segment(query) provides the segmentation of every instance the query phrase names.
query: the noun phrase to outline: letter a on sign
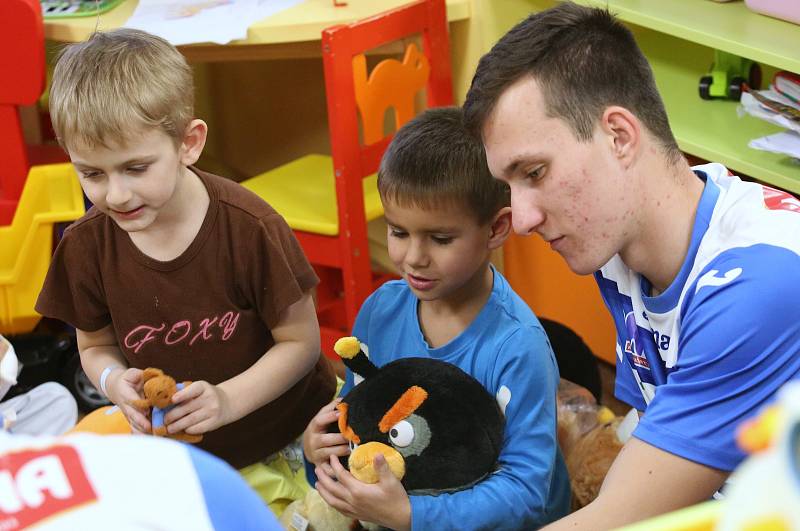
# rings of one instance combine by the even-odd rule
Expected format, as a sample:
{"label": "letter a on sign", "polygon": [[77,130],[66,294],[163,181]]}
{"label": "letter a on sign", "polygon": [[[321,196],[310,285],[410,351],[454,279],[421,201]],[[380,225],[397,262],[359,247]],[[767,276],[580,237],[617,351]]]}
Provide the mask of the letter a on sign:
{"label": "letter a on sign", "polygon": [[88,479],[79,456],[75,449],[69,446],[54,446],[43,450],[28,450],[6,454],[0,458],[0,524],[12,517],[18,528],[24,528],[55,514],[98,499]]}

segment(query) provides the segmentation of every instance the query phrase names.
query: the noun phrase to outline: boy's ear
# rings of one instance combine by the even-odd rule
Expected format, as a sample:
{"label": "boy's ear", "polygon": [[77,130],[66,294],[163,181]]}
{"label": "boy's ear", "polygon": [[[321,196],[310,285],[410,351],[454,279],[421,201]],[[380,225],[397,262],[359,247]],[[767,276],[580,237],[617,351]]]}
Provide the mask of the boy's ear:
{"label": "boy's ear", "polygon": [[510,207],[502,207],[495,215],[491,222],[490,228],[489,249],[493,250],[502,246],[510,234],[512,228],[511,209]]}
{"label": "boy's ear", "polygon": [[202,153],[207,137],[208,128],[206,123],[202,120],[198,119],[194,119],[188,125],[184,134],[183,140],[179,148],[179,153],[181,162],[185,167],[196,163]]}

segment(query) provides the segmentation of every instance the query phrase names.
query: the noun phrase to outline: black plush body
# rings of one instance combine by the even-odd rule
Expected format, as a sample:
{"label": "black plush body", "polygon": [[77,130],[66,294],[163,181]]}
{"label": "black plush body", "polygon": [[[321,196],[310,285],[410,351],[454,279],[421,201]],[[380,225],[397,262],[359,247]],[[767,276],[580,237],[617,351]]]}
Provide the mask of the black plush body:
{"label": "black plush body", "polygon": [[[495,400],[478,381],[452,364],[437,360],[424,358],[406,358],[394,361],[376,370],[363,369],[365,361],[372,364],[359,348],[358,363],[364,371],[370,373],[364,381],[354,387],[342,400],[346,409],[344,434],[352,442],[358,441],[356,447],[375,440],[400,452],[405,463],[405,473],[402,482],[407,491],[432,493],[457,490],[468,487],[480,480],[495,469],[503,441],[504,418]],[[390,417],[392,428],[387,430],[388,424],[378,428],[388,411],[393,410],[407,391],[413,387],[417,396],[426,393],[426,398],[398,422],[397,413]],[[349,368],[355,360],[343,357]]]}

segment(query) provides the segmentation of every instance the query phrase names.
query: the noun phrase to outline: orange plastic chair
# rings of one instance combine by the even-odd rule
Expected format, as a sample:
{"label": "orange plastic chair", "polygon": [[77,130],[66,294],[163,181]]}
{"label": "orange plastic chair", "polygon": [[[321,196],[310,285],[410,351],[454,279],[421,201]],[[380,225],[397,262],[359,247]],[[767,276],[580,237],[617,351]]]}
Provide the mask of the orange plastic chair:
{"label": "orange plastic chair", "polygon": [[[323,352],[333,358],[332,343],[351,329],[360,305],[373,290],[389,277],[376,274],[371,270],[366,223],[384,215],[376,185],[376,174],[381,158],[393,135],[384,136],[384,115],[389,108],[393,108],[396,128],[415,116],[415,97],[424,88],[428,107],[452,105],[452,80],[445,0],[421,0],[351,24],[335,26],[322,31],[322,48],[332,157],[311,154],[247,180],[241,183],[262,197],[284,216],[322,280],[317,292],[317,309],[321,327]],[[401,59],[384,59],[367,74],[366,52],[397,41],[408,42]],[[416,35],[421,37],[422,50],[412,41]],[[359,139],[359,115],[363,139]]]}

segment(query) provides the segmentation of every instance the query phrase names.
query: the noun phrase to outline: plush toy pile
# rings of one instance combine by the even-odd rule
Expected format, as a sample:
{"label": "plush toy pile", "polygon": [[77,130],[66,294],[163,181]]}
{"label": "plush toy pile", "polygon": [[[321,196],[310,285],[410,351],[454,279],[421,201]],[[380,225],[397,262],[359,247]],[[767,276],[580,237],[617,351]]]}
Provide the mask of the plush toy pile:
{"label": "plush toy pile", "polygon": [[329,505],[325,501],[315,489],[311,489],[303,499],[292,502],[281,515],[280,522],[288,531],[375,531],[381,528],[377,525],[348,518]]}
{"label": "plush toy pile", "polygon": [[598,406],[593,396],[585,389],[562,379],[558,393],[558,440],[567,465],[573,492],[573,511],[584,506],[596,498],[605,476],[627,437],[619,435],[622,417],[617,417],[606,407]]}

